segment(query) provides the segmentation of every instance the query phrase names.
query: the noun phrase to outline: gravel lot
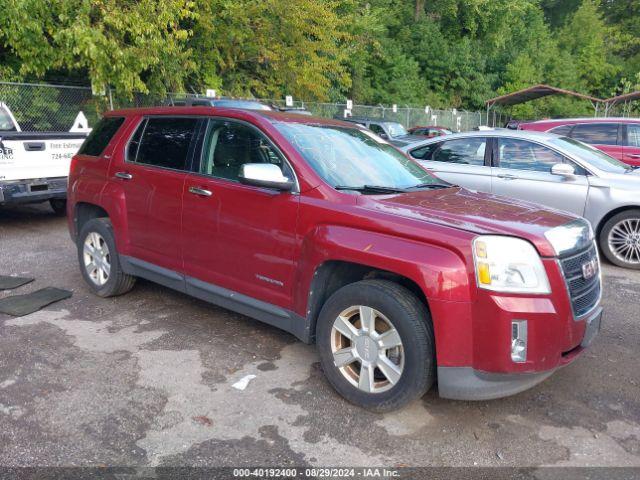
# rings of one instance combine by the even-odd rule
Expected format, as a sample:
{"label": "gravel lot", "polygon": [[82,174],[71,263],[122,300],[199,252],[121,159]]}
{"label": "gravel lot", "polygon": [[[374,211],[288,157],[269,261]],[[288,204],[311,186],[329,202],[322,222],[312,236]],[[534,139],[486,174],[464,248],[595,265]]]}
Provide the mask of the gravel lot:
{"label": "gravel lot", "polygon": [[[124,297],[103,300],[89,293],[78,270],[75,248],[68,235],[65,219],[55,217],[47,207],[34,206],[0,211],[0,273],[36,276],[34,283],[0,295],[23,293],[50,285],[73,290],[73,297],[28,316],[14,318],[0,314],[0,466],[83,465],[152,466],[173,465],[246,466],[264,465],[511,466],[640,466],[640,273],[605,265],[604,330],[584,356],[532,390],[510,398],[486,402],[460,402],[443,400],[433,391],[403,411],[380,416],[349,405],[334,393],[322,375],[315,349],[274,328],[142,280]],[[256,375],[244,391],[231,385],[247,375]]]}

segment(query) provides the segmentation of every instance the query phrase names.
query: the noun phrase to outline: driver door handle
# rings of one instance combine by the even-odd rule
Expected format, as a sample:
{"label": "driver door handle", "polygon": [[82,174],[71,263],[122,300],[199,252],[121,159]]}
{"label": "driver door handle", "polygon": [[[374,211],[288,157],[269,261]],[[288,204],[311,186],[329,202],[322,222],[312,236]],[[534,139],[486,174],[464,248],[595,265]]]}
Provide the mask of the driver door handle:
{"label": "driver door handle", "polygon": [[207,197],[208,197],[212,196],[212,192],[209,190],[204,189],[199,187],[192,186],[188,189],[191,194]]}
{"label": "driver door handle", "polygon": [[131,180],[133,177],[133,175],[126,172],[116,172],[114,176],[121,179],[126,180]]}
{"label": "driver door handle", "polygon": [[628,157],[635,158],[640,158],[640,154],[627,154]]}
{"label": "driver door handle", "polygon": [[508,174],[499,174],[498,173],[497,178],[499,178],[507,180],[514,180],[519,178],[514,175]]}

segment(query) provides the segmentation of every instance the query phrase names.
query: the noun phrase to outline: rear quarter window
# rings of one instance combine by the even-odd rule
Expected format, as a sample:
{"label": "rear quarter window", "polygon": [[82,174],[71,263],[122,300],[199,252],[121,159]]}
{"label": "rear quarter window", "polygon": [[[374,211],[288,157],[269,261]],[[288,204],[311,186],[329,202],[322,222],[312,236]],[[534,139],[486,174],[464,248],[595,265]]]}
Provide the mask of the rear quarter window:
{"label": "rear quarter window", "polygon": [[571,131],[573,127],[574,126],[570,124],[568,125],[563,125],[553,128],[549,130],[549,133],[551,133],[562,136],[568,136]]}
{"label": "rear quarter window", "polygon": [[118,130],[124,122],[124,117],[103,117],[93,129],[82,145],[78,152],[80,154],[91,156],[100,156]]}

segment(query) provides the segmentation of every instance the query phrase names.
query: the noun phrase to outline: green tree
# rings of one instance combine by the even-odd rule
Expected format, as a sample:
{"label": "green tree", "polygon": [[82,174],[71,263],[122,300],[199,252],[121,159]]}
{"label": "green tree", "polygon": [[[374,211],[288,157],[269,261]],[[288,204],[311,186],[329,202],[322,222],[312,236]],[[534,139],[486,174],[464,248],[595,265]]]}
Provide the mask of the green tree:
{"label": "green tree", "polygon": [[598,9],[600,3],[596,0],[583,0],[582,4],[560,31],[558,36],[560,45],[573,57],[581,86],[586,90],[596,95],[606,96],[615,80],[615,76],[618,71],[615,66],[608,61],[608,53],[610,49],[610,32]]}
{"label": "green tree", "polygon": [[180,25],[194,14],[191,0],[164,0],[160,2],[153,0],[128,1],[122,0],[59,0],[52,2],[37,0],[0,0],[0,44],[4,45],[5,56],[9,53],[12,57],[7,74],[14,76],[40,78],[52,70],[83,72],[98,89],[110,84],[122,92],[144,92],[180,88],[186,76],[195,66],[186,47],[189,31]]}
{"label": "green tree", "polygon": [[326,100],[333,89],[347,89],[351,83],[346,65],[348,36],[344,19],[337,12],[340,2],[329,0],[319,2],[314,0],[264,0],[257,2],[253,0],[203,0],[198,3],[198,16],[194,29],[195,34],[190,43],[196,53],[195,58],[199,68],[194,82],[204,86],[217,87],[229,94],[241,96],[280,97],[289,94],[308,100]]}

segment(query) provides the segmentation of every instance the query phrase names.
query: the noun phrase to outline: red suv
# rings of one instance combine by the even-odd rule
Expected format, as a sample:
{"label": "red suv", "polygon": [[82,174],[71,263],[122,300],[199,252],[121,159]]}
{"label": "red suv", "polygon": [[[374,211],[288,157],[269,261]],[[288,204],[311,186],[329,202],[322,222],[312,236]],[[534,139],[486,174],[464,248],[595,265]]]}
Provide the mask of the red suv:
{"label": "red suv", "polygon": [[591,145],[603,151],[614,158],[634,166],[640,166],[640,119],[624,118],[578,118],[574,119],[567,119],[545,120],[518,124],[516,129],[542,131],[570,137]]}
{"label": "red suv", "polygon": [[110,112],[95,128],[73,160],[69,180],[69,227],[77,248],[81,272],[92,291],[103,297],[124,294],[140,276],[282,328],[307,343],[317,343],[324,371],[334,388],[353,403],[377,410],[394,409],[423,394],[437,381],[440,396],[458,399],[489,399],[516,393],[533,386],[576,358],[597,334],[601,319],[599,262],[590,226],[582,219],[535,205],[473,192],[442,182],[383,140],[355,124],[284,113],[203,107],[171,107]]}

